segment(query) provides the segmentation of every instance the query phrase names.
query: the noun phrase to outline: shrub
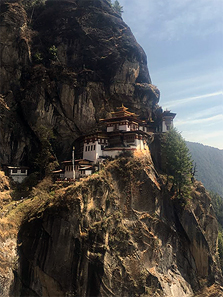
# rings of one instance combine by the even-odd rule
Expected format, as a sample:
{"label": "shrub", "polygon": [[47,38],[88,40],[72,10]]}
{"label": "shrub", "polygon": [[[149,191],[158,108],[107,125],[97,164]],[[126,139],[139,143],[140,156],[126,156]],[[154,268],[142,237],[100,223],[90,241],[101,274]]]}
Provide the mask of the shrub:
{"label": "shrub", "polygon": [[50,59],[54,61],[57,60],[57,49],[55,45],[52,45],[49,49],[49,51]]}
{"label": "shrub", "polygon": [[33,56],[36,63],[41,63],[43,59],[42,54],[38,51],[33,55],[35,56]]}

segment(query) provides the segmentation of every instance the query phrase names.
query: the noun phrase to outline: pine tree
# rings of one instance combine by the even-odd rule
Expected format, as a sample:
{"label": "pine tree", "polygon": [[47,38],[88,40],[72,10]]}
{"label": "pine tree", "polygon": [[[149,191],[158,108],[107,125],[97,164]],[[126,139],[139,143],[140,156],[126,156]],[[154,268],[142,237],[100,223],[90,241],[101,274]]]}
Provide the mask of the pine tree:
{"label": "pine tree", "polygon": [[121,6],[118,0],[115,0],[114,4],[112,5],[115,11],[120,15],[123,13],[123,6]]}
{"label": "pine tree", "polygon": [[166,163],[166,171],[168,176],[172,176],[173,180],[173,187],[178,197],[186,196],[184,195],[189,193],[187,193],[188,187],[191,182],[191,173],[193,164],[190,155],[189,151],[183,138],[179,132],[175,129],[171,129],[166,135],[165,143],[163,148],[164,150],[163,152],[165,157]]}

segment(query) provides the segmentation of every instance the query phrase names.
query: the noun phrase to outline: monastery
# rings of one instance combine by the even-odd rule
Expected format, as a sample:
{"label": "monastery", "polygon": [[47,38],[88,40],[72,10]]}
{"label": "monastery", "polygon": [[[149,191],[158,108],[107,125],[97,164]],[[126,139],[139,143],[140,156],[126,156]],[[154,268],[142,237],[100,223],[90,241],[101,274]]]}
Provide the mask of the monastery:
{"label": "monastery", "polygon": [[[140,119],[138,115],[129,111],[128,108],[123,105],[121,107],[117,107],[115,112],[112,112],[111,118],[101,119],[100,122],[104,127],[104,129],[93,133],[84,135],[76,140],[79,148],[76,153],[73,147],[72,156],[72,160],[62,162],[62,169],[52,172],[56,180],[72,180],[81,178],[90,175],[94,172],[99,170],[101,163],[103,163],[105,159],[110,159],[114,158],[123,152],[132,152],[136,150],[149,151],[149,141],[153,133],[159,133],[166,132],[173,127],[173,120],[176,114],[169,111],[163,111],[155,124],[153,121],[147,121]],[[20,183],[28,176],[28,167],[19,167],[5,166],[5,173],[9,176],[16,182]]]}
{"label": "monastery", "polygon": [[149,140],[152,134],[158,132],[167,132],[173,125],[173,120],[176,114],[169,111],[165,111],[161,114],[161,118],[156,124],[142,120],[134,113],[128,111],[128,107],[122,106],[117,108],[117,111],[112,112],[112,117],[107,119],[101,119],[100,122],[106,126],[104,131],[99,131],[80,137],[77,141],[80,147],[78,154],[82,158],[75,160],[74,155],[74,149],[73,152],[73,157],[71,161],[66,161],[62,162],[63,170],[54,171],[54,174],[61,179],[73,179],[87,176],[98,170],[101,162],[102,163],[105,159],[117,157],[121,152],[140,150],[149,151]]}

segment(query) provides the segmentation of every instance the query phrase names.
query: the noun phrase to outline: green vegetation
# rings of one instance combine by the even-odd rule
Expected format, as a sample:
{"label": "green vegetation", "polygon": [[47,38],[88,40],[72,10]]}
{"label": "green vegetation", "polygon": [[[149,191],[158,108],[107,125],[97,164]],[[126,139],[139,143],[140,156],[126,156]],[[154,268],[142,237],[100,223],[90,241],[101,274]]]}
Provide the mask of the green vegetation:
{"label": "green vegetation", "polygon": [[191,153],[192,157],[195,162],[197,166],[197,172],[195,176],[197,180],[200,180],[209,191],[213,191],[217,193],[221,196],[223,196],[223,182],[222,184],[223,176],[223,150],[219,150],[219,149],[203,145],[198,143],[186,142],[187,146]]}
{"label": "green vegetation", "polygon": [[178,197],[185,197],[189,195],[188,190],[189,192],[189,186],[191,183],[192,161],[190,156],[189,151],[184,140],[179,132],[175,129],[171,129],[167,134],[162,148],[162,154],[164,155],[165,163],[165,170],[168,176],[168,181],[171,179],[173,183],[173,187],[172,188]]}
{"label": "green vegetation", "polygon": [[36,63],[41,63],[43,59],[42,54],[38,51],[33,55],[35,56],[33,56]]}
{"label": "green vegetation", "polygon": [[41,51],[42,51],[41,53],[38,49],[33,55],[33,60],[36,64],[40,64],[41,63],[45,65],[49,65],[49,62],[56,61],[58,60],[57,53],[58,50],[56,46],[54,44],[47,49],[42,48]]}
{"label": "green vegetation", "polygon": [[121,6],[118,0],[115,0],[113,4],[111,1],[112,0],[108,0],[111,4],[111,5],[115,11],[117,13],[121,16],[123,12],[123,6]]}
{"label": "green vegetation", "polygon": [[223,197],[222,197],[216,193],[212,192],[209,193],[212,200],[212,202],[215,212],[219,224],[218,241],[218,249],[220,261],[220,264],[222,272],[223,272]]}
{"label": "green vegetation", "polygon": [[220,261],[220,266],[223,273],[223,233],[222,228],[220,231],[219,229],[218,236],[218,250]]}
{"label": "green vegetation", "polygon": [[50,59],[55,61],[56,59],[57,61],[57,49],[55,45],[52,45],[49,49],[49,51]]}
{"label": "green vegetation", "polygon": [[211,192],[209,193],[212,200],[213,207],[214,207],[217,219],[221,227],[223,228],[223,198],[219,195],[217,193]]}

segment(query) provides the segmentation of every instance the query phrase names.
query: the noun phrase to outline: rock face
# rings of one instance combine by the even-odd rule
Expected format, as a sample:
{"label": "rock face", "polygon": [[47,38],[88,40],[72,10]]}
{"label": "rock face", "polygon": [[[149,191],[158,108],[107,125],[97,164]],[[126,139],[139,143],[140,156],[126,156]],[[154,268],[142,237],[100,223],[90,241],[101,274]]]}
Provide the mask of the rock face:
{"label": "rock face", "polygon": [[44,6],[34,6],[34,9],[26,11],[22,5],[18,3],[1,3],[1,25],[0,29],[1,43],[0,93],[4,102],[8,109],[4,111],[1,124],[0,145],[5,151],[0,153],[0,163],[29,165],[40,148],[40,130],[42,126],[53,131],[56,138],[56,144],[54,151],[59,159],[63,159],[70,151],[71,145],[76,138],[94,128],[100,118],[107,116],[116,106],[125,105],[135,112],[146,118],[155,116],[156,105],[159,99],[159,91],[151,82],[147,67],[146,55],[136,41],[129,28],[123,21],[121,17],[115,13],[108,1],[104,0],[93,1],[89,0],[82,1],[76,0],[52,1],[48,0]]}
{"label": "rock face", "polygon": [[[24,222],[19,232],[18,239],[18,248],[19,260],[15,275],[14,283],[11,287],[10,296],[80,296],[84,297],[97,296],[151,296],[186,297],[193,296],[206,285],[210,286],[220,279],[216,249],[217,231],[217,222],[208,196],[201,183],[196,183],[192,192],[192,199],[186,206],[180,201],[171,199],[171,194],[164,186],[160,178],[154,170],[151,159],[124,158],[123,157],[110,163],[105,170],[98,175],[93,176],[78,185],[68,187],[53,200],[48,201],[46,210],[35,213]],[[222,292],[219,287],[217,295],[212,296],[221,296]]]}
{"label": "rock face", "polygon": [[[170,191],[156,171],[162,165],[160,153],[156,143],[160,139],[155,139],[151,146],[155,167],[150,156],[122,157],[109,163],[102,171],[78,183],[63,188],[52,184],[45,190],[39,184],[28,197],[19,201],[11,201],[12,193],[7,179],[0,173],[0,295],[4,297],[13,296],[73,296],[77,297],[108,296],[153,296],[184,297],[195,296],[199,291],[199,297],[207,296],[212,291],[221,296],[223,292],[217,283],[221,281],[217,251],[217,223],[208,195],[201,184],[195,183],[191,199],[186,202],[173,198]],[[4,163],[15,165],[32,165],[43,143],[48,147],[52,146],[53,153],[60,159],[65,158],[77,137],[95,128],[100,118],[108,116],[116,106],[123,104],[144,118],[156,119],[159,91],[151,83],[146,63],[146,56],[128,27],[114,11],[107,0],[48,0],[44,6],[33,6],[30,10],[19,1],[0,1],[1,22],[0,33],[1,40],[0,93],[0,165]],[[47,137],[53,131],[54,147]]]}

